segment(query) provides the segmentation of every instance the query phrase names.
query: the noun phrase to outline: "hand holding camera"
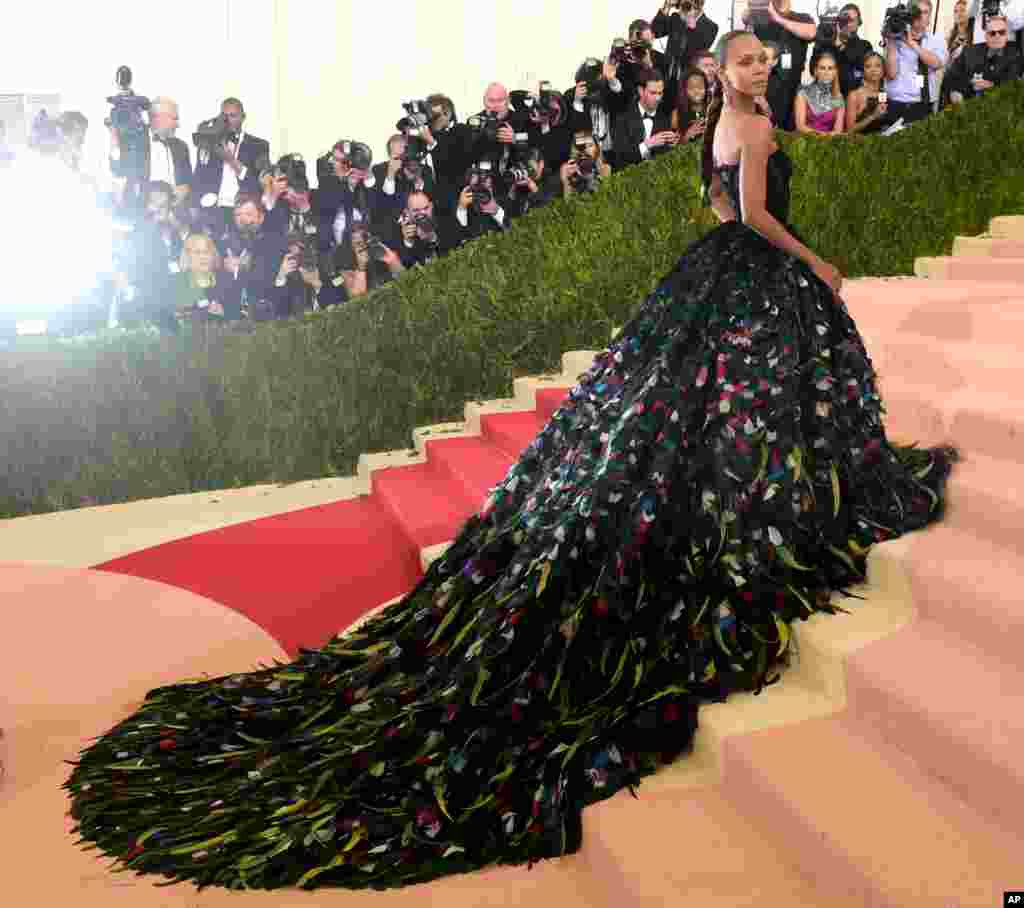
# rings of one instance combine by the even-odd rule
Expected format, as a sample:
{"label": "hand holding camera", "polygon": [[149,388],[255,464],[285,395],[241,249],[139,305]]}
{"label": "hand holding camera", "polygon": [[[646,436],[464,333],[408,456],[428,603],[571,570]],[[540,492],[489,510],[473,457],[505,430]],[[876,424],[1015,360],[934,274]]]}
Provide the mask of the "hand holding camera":
{"label": "hand holding camera", "polygon": [[284,282],[288,276],[298,271],[299,265],[298,256],[293,253],[289,253],[283,259],[278,272],[278,280]]}
{"label": "hand holding camera", "polygon": [[682,140],[686,143],[704,134],[706,123],[705,119],[699,119],[690,124],[683,134]]}
{"label": "hand holding camera", "polygon": [[507,124],[502,124],[497,131],[497,142],[504,144],[515,144],[515,133],[512,127]]}
{"label": "hand holding camera", "polygon": [[653,133],[645,142],[646,146],[651,149],[668,145],[673,145],[677,144],[679,138],[677,133],[670,130]]}

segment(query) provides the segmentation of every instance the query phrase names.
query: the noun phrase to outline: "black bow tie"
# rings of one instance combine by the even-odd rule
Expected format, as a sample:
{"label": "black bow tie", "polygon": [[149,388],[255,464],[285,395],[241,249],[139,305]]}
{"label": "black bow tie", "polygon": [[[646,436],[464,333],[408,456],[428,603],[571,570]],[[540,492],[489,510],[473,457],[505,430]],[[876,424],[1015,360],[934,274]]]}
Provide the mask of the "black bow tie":
{"label": "black bow tie", "polygon": [[653,121],[654,119],[654,115],[652,114],[646,113],[648,114],[642,114],[642,119],[645,120],[649,120]]}

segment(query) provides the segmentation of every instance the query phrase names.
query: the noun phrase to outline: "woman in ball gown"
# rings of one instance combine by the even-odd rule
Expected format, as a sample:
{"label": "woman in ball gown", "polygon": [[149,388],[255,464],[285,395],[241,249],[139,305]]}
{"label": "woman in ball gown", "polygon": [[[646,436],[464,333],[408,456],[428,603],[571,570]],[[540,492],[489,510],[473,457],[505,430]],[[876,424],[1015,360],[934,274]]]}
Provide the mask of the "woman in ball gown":
{"label": "woman in ball gown", "polygon": [[582,809],[629,786],[691,748],[700,704],[772,684],[782,674],[794,620],[837,610],[829,595],[862,582],[869,547],[937,520],[954,450],[901,448],[886,441],[873,366],[838,292],[841,274],[811,251],[787,225],[791,164],[754,106],[768,79],[767,53],[754,34],[732,31],[718,46],[725,101],[710,111],[702,167],[711,205],[723,223],[693,244],[572,390],[563,404],[412,592],[362,625],[285,665],[154,689],[140,708],[83,750],[67,783],[79,839],[133,869],[204,887],[393,887],[496,864],[529,863],[580,849]]}

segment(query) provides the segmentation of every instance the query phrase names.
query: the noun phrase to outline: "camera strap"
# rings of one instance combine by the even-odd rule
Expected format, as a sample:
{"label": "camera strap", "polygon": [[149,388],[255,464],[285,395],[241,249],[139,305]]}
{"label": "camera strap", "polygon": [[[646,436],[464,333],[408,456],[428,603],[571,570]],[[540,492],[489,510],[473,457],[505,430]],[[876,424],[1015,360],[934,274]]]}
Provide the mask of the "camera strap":
{"label": "camera strap", "polygon": [[923,59],[918,58],[918,71],[922,78],[921,99],[922,103],[930,106],[931,100],[929,70]]}

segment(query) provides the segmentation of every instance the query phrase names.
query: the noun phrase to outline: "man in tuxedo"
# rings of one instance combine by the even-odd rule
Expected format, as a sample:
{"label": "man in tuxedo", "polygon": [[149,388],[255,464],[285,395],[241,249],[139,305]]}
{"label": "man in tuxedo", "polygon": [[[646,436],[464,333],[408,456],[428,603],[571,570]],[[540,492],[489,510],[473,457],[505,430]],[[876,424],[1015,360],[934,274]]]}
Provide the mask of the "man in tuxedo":
{"label": "man in tuxedo", "polygon": [[400,239],[397,249],[403,266],[407,268],[426,263],[437,257],[443,256],[458,246],[461,239],[450,216],[435,214],[433,201],[426,192],[414,191],[409,194],[406,206],[400,217]]}
{"label": "man in tuxedo", "polygon": [[157,97],[152,100],[149,112],[149,126],[144,135],[144,171],[142,180],[135,179],[128,169],[130,165],[122,158],[120,138],[116,127],[110,126],[110,163],[113,176],[126,179],[126,200],[130,203],[141,203],[141,189],[147,182],[162,181],[174,186],[176,198],[180,201],[187,199],[191,192],[193,177],[190,155],[186,143],[174,135],[179,123],[178,104],[168,97]]}
{"label": "man in tuxedo", "polygon": [[451,212],[461,179],[472,162],[472,133],[466,125],[458,123],[454,106],[450,98],[442,94],[431,94],[425,100],[431,115],[430,124],[422,130],[421,136],[427,144],[428,154],[426,162],[434,173],[436,184],[435,204],[440,211]]}
{"label": "man in tuxedo", "polygon": [[943,84],[943,94],[948,93],[949,99],[954,104],[962,103],[966,98],[975,97],[998,85],[1022,77],[1022,58],[1017,48],[1008,44],[1009,28],[1007,17],[1000,15],[987,18],[985,28],[985,42],[971,46],[961,53],[947,71]]}
{"label": "man in tuxedo", "polygon": [[213,152],[197,147],[196,167],[193,182],[193,198],[195,205],[207,208],[219,208],[225,224],[231,223],[235,199],[239,192],[260,192],[260,169],[270,163],[269,142],[246,133],[244,129],[245,114],[242,102],[236,98],[226,98],[221,105],[221,114],[227,124],[230,135],[228,140]]}
{"label": "man in tuxedo", "polygon": [[477,162],[487,160],[491,162],[495,182],[507,186],[505,176],[511,162],[514,144],[537,146],[536,132],[530,121],[528,112],[514,110],[510,104],[509,90],[503,85],[495,82],[488,85],[484,97],[484,109],[478,116],[488,116],[496,118],[499,124],[496,140],[492,141],[481,131],[473,137],[470,160]]}
{"label": "man in tuxedo", "polygon": [[250,320],[259,321],[273,318],[275,313],[274,282],[282,260],[287,252],[286,236],[265,229],[266,214],[260,195],[240,192],[237,197],[231,225],[217,243],[222,256],[225,285],[225,308],[234,311],[246,311]]}
{"label": "man in tuxedo", "polygon": [[[592,57],[582,62],[575,75],[575,86],[567,91],[565,97],[570,106],[570,112],[567,130],[570,134],[586,129],[591,133],[604,158],[610,165],[614,166],[613,125],[616,119],[629,105],[632,99],[618,76],[619,65],[608,60],[604,62]],[[590,87],[596,87],[596,91],[591,95]]]}
{"label": "man in tuxedo", "polygon": [[639,163],[666,152],[678,143],[678,135],[671,127],[670,115],[660,108],[664,90],[664,77],[658,69],[648,69],[639,76],[638,99],[617,120],[614,127],[614,144],[616,168]]}
{"label": "man in tuxedo", "polygon": [[376,207],[379,222],[375,225],[383,242],[391,243],[397,240],[397,217],[404,210],[409,193],[422,190],[432,196],[436,190],[434,176],[429,167],[422,161],[407,159],[407,136],[396,132],[389,140],[387,146],[388,159],[371,167],[375,181]]}

